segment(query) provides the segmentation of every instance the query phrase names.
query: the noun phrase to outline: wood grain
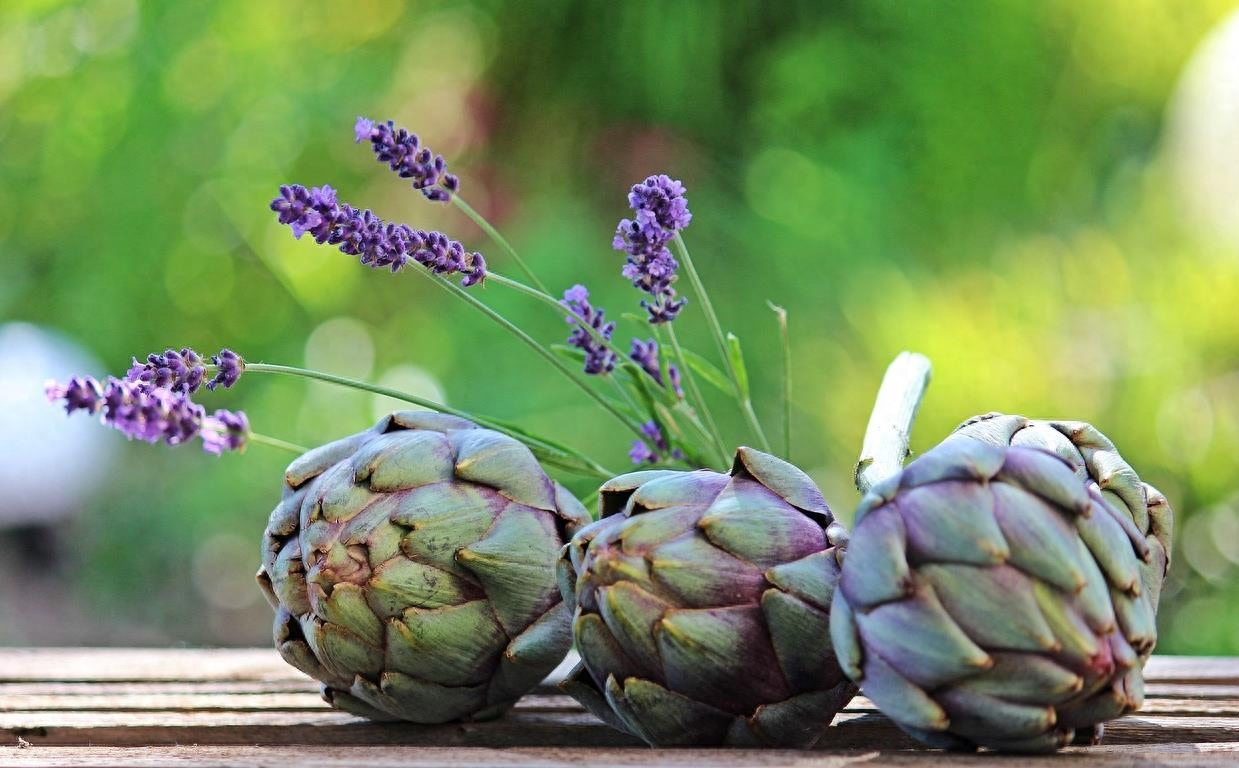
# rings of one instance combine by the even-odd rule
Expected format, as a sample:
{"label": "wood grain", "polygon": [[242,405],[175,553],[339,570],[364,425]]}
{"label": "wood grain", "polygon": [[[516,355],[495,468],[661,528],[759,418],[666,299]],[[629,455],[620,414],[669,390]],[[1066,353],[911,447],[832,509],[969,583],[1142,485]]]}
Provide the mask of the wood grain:
{"label": "wood grain", "polygon": [[918,747],[860,696],[838,717],[827,742],[814,752],[729,750],[649,750],[630,737],[608,728],[551,685],[570,667],[571,659],[504,718],[488,722],[427,726],[374,723],[332,710],[319,699],[317,685],[267,650],[141,649],[0,649],[0,766],[58,766],[269,765],[350,766],[595,765],[844,766],[957,764],[1013,767],[1072,764],[1107,766],[1239,766],[1239,658],[1156,657],[1149,663],[1146,708],[1109,725],[1104,746],[1072,749],[1059,758],[1001,757],[990,754],[948,756]]}

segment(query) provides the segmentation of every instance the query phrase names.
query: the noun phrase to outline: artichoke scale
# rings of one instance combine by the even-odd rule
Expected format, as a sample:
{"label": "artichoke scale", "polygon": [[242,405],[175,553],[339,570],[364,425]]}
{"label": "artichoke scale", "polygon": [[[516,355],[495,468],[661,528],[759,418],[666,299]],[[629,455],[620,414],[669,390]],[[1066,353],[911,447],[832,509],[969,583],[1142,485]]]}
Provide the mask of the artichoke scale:
{"label": "artichoke scale", "polygon": [[663,664],[655,637],[655,627],[672,606],[631,582],[621,581],[599,588],[597,592],[599,613],[614,637],[625,649],[629,658],[638,666],[640,676],[659,681],[663,681]]}
{"label": "artichoke scale", "polygon": [[[762,595],[761,606],[773,649],[784,678],[795,692],[828,691],[844,680],[830,645],[830,616],[828,612],[812,606],[798,598],[775,589],[769,589]],[[805,648],[820,648],[820,652],[806,653]]]}
{"label": "artichoke scale", "polygon": [[698,523],[698,527],[713,544],[735,556],[765,569],[821,551],[827,544],[824,531],[820,524],[794,508],[789,507],[782,498],[758,483],[742,478],[735,478],[712,503]]}
{"label": "artichoke scale", "polygon": [[449,438],[456,455],[455,475],[462,479],[497,489],[500,494],[517,503],[543,510],[554,511],[556,492],[552,482],[545,473],[530,450],[521,443],[492,430],[476,429],[451,432]]}
{"label": "artichoke scale", "polygon": [[449,686],[478,685],[488,679],[499,655],[509,642],[488,601],[474,600],[460,605],[424,610],[412,608],[406,610],[400,619],[391,619],[387,625],[385,656],[383,669],[400,672],[421,680]]}
{"label": "artichoke scale", "polygon": [[992,483],[990,489],[993,495],[995,516],[1010,549],[1009,563],[1034,578],[1052,585],[1068,593],[1074,593],[1086,587],[1087,577],[1075,530],[1061,512],[1038,497],[1006,483]]}
{"label": "artichoke scale", "polygon": [[357,676],[348,691],[351,695],[376,708],[408,721],[421,724],[439,724],[465,718],[486,707],[486,686],[445,686],[422,680],[397,672],[383,672],[379,678],[379,685],[362,676]]}
{"label": "artichoke scale", "polygon": [[369,605],[374,614],[384,619],[398,617],[408,608],[433,609],[460,604],[483,597],[481,590],[474,584],[461,578],[450,572],[399,556],[379,565],[367,583],[367,595]]}
{"label": "artichoke scale", "polygon": [[[656,626],[655,634],[668,688],[691,698],[709,702],[720,709],[737,714],[749,714],[762,703],[783,700],[793,693],[779,668],[778,661],[768,635],[761,609],[756,604],[710,609],[671,609]],[[761,674],[751,674],[753,669],[762,670]]]}
{"label": "artichoke scale", "polygon": [[738,605],[756,605],[766,584],[762,570],[752,563],[741,559],[715,547],[703,535],[689,535],[678,537],[651,550],[647,556],[651,576],[655,582],[668,591],[678,604],[688,606]]}
{"label": "artichoke scale", "polygon": [[846,550],[842,554],[845,566],[850,559],[858,563],[857,567],[843,567],[839,581],[839,588],[848,602],[862,610],[890,601],[901,599],[912,593],[913,585],[907,559],[905,525],[896,505],[888,503],[875,508],[858,523]]}
{"label": "artichoke scale", "polygon": [[607,681],[606,698],[621,714],[626,723],[633,724],[638,735],[652,745],[667,746],[685,746],[723,743],[736,717],[696,699],[676,693],[654,682],[635,677],[625,679],[621,685],[612,675]]}
{"label": "artichoke scale", "polygon": [[977,565],[997,565],[1007,561],[1010,550],[996,520],[994,512],[994,497],[990,494],[988,484],[948,480],[904,490],[891,505],[898,509],[904,523],[908,559],[914,561],[967,563]]}
{"label": "artichoke scale", "polygon": [[839,551],[833,547],[790,562],[781,564],[768,569],[765,574],[766,580],[783,591],[793,595],[822,610],[829,610],[835,590],[840,577],[840,565],[837,555]]}
{"label": "artichoke scale", "polygon": [[875,653],[869,653],[864,656],[861,674],[855,678],[868,698],[872,700],[884,713],[902,727],[934,732],[945,731],[952,724],[945,710],[919,686],[911,682]]}
{"label": "artichoke scale", "polygon": [[980,744],[985,745],[992,740],[1032,739],[1053,731],[1058,722],[1054,707],[1044,704],[1022,704],[960,687],[952,687],[935,694],[936,700],[943,706],[951,720],[951,730]]}
{"label": "artichoke scale", "polygon": [[1022,704],[1057,704],[1070,699],[1080,693],[1084,684],[1083,678],[1073,671],[1044,656],[1029,653],[1007,652],[993,652],[994,666],[979,674],[956,683],[954,688]]}
{"label": "artichoke scale", "polygon": [[855,614],[860,636],[867,647],[883,649],[883,658],[904,677],[922,688],[931,689],[968,677],[992,666],[991,657],[964,632],[945,609],[932,590],[921,586],[911,598],[883,604],[869,611]]}
{"label": "artichoke scale", "polygon": [[510,635],[518,634],[538,617],[560,600],[556,579],[554,563],[560,549],[553,519],[549,513],[513,502],[500,514],[484,538],[457,551],[456,560],[479,580],[501,624]]}
{"label": "artichoke scale", "polygon": [[992,567],[952,564],[928,564],[920,567],[917,573],[932,589],[946,611],[967,636],[983,648],[1040,652],[1057,650],[1058,645],[1053,633],[1038,609],[1029,578],[1017,569],[1006,566]]}
{"label": "artichoke scale", "polygon": [[353,455],[351,462],[357,482],[367,481],[372,491],[389,493],[452,480],[454,472],[454,456],[446,434],[431,431],[389,433],[369,442]]}

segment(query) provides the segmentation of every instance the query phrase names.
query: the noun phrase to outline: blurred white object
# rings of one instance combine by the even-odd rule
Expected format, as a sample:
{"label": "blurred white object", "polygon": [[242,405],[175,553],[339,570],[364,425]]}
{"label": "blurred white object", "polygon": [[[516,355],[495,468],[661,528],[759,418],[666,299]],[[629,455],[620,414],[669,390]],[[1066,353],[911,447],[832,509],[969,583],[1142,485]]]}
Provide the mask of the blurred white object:
{"label": "blurred white object", "polygon": [[1216,26],[1194,52],[1184,70],[1168,109],[1165,151],[1169,169],[1176,181],[1192,222],[1205,233],[1222,239],[1231,245],[1239,246],[1239,10],[1232,13]]}
{"label": "blurred white object", "polygon": [[43,391],[47,379],[65,380],[74,375],[99,373],[100,364],[78,345],[61,335],[24,322],[0,325],[0,528],[25,525],[44,525],[79,512],[87,496],[104,482],[115,446],[112,434],[98,424],[96,419],[80,412],[68,418],[62,407],[48,402]]}

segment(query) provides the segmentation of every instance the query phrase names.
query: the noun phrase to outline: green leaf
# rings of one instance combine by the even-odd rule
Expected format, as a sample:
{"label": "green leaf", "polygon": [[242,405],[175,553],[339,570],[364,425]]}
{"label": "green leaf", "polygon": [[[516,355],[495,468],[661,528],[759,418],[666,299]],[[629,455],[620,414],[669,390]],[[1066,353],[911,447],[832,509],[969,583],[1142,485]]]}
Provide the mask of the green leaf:
{"label": "green leaf", "polygon": [[551,451],[540,446],[527,444],[530,450],[542,465],[589,477],[600,477],[600,473],[588,463],[574,457]]}
{"label": "green leaf", "polygon": [[563,344],[551,344],[550,349],[559,356],[569,361],[583,365],[585,360],[585,352],[579,348]]}
{"label": "green leaf", "polygon": [[624,361],[619,368],[626,372],[630,380],[642,392],[642,397],[648,399],[652,411],[654,402],[660,402],[669,406],[673,405],[679,400],[669,388],[660,386],[641,368],[631,361]]}
{"label": "green leaf", "polygon": [[692,371],[705,381],[729,396],[734,397],[736,390],[724,372],[700,355],[690,350],[683,350],[685,360]]}
{"label": "green leaf", "polygon": [[731,332],[727,333],[728,353],[735,376],[741,399],[746,401],[750,399],[748,376],[739,339]]}

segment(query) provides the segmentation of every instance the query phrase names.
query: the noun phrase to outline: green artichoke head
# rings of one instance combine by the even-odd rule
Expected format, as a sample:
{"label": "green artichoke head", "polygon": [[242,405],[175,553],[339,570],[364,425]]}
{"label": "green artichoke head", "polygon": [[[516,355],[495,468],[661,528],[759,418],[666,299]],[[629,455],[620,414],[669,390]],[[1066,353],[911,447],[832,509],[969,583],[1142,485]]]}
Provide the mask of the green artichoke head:
{"label": "green artichoke head", "polygon": [[564,543],[589,517],[578,501],[546,475],[528,449],[516,440],[463,419],[426,412],[396,412],[367,431],[312,450],[287,467],[283,498],[269,519],[258,580],[275,612],[276,648],[289,663],[322,682],[324,698],[332,705],[370,718],[433,723],[498,716],[555,667],[571,647],[570,610],[561,600],[555,577],[555,561]]}
{"label": "green artichoke head", "polygon": [[[859,508],[832,609],[831,632],[840,663],[873,702],[907,732],[930,745],[958,748],[981,746],[1008,751],[1053,751],[1083,731],[1141,706],[1143,695],[1142,663],[1156,643],[1155,594],[1148,584],[1148,571],[1163,557],[1124,505],[1111,503],[1096,481],[1065,453],[1067,446],[1038,427],[1022,426],[1016,440],[996,439],[998,422],[990,419],[991,436],[978,440],[976,424],[961,430],[867,493]],[[1112,487],[1136,501],[1135,486]],[[1104,461],[1093,451],[1094,469]]]}
{"label": "green artichoke head", "polygon": [[563,686],[599,717],[653,745],[773,745],[807,747],[819,741],[836,714],[856,693],[829,648],[828,615],[839,570],[837,555],[847,538],[816,486],[803,472],[778,458],[747,448],[740,448],[730,475],[707,470],[634,472],[609,481],[600,490],[601,520],[580,530],[563,552],[559,571],[565,599],[575,604],[573,632],[582,661]]}

